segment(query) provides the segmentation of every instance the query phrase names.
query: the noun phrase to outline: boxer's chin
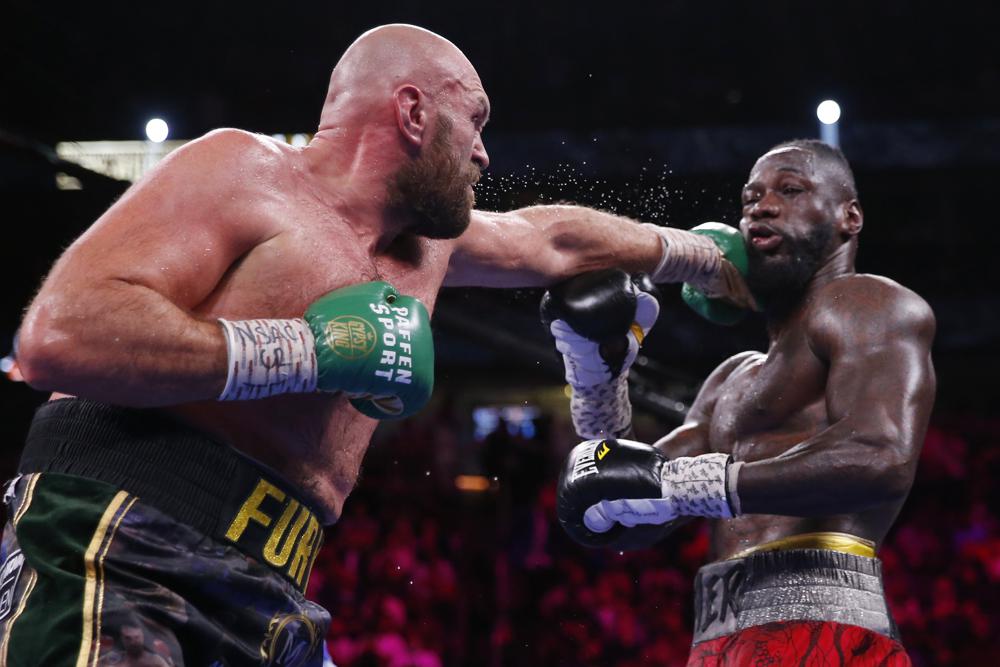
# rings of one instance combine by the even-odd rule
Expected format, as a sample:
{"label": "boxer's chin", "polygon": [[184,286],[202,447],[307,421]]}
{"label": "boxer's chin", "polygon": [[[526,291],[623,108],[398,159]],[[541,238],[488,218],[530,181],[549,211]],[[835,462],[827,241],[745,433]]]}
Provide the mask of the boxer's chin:
{"label": "boxer's chin", "polygon": [[775,304],[797,298],[805,289],[812,277],[825,260],[828,246],[833,230],[821,225],[809,236],[799,239],[788,237],[784,238],[783,248],[774,254],[756,250],[751,244],[747,249],[748,261],[747,285],[755,296],[770,304]]}
{"label": "boxer's chin", "polygon": [[413,233],[430,239],[450,239],[459,237],[468,227],[475,200],[473,192],[467,182],[463,182],[456,187],[447,188],[438,193],[430,193],[414,207],[417,222],[412,228]]}

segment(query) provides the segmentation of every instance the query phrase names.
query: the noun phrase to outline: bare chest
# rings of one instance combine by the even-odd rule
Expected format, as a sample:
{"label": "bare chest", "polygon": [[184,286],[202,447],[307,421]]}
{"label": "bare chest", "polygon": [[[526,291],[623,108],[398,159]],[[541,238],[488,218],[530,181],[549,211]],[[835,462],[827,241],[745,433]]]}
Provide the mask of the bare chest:
{"label": "bare chest", "polygon": [[776,345],[765,355],[756,355],[743,362],[720,387],[712,418],[710,435],[713,451],[731,451],[737,459],[751,461],[778,455],[829,424],[824,397],[826,367],[810,350],[804,338],[784,340]]}
{"label": "bare chest", "polygon": [[280,218],[295,222],[279,223],[281,231],[268,241],[253,249],[234,265],[212,294],[197,309],[204,315],[220,317],[298,317],[315,300],[326,293],[345,286],[378,280],[390,283],[401,293],[418,297],[431,312],[446,271],[453,245],[452,241],[436,241],[403,235],[385,252],[375,254],[358,239],[348,221],[332,219],[330,213],[314,206],[291,202]]}
{"label": "bare chest", "polygon": [[[249,252],[233,265],[210,295],[195,310],[204,317],[233,319],[301,317],[309,305],[322,295],[341,287],[377,280],[391,283],[399,292],[419,298],[431,313],[448,264],[454,242],[403,237],[385,253],[375,254],[360,241],[348,221],[332,219],[329,212],[291,200],[273,214],[277,234]],[[291,482],[306,490],[335,518],[357,478],[363,456],[377,423],[355,410],[341,393],[291,395],[250,402],[188,404],[174,410],[188,421],[279,471]]]}

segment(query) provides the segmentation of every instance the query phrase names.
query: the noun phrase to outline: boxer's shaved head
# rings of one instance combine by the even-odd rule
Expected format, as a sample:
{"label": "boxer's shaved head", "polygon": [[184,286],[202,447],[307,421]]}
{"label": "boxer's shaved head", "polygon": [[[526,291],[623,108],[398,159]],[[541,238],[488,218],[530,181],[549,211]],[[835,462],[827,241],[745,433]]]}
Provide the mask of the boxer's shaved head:
{"label": "boxer's shaved head", "polygon": [[344,118],[366,113],[370,108],[385,103],[401,85],[411,84],[430,96],[450,87],[456,87],[483,90],[475,69],[458,47],[443,37],[421,27],[404,24],[391,24],[375,28],[361,35],[345,52],[332,72],[320,124],[321,129]]}

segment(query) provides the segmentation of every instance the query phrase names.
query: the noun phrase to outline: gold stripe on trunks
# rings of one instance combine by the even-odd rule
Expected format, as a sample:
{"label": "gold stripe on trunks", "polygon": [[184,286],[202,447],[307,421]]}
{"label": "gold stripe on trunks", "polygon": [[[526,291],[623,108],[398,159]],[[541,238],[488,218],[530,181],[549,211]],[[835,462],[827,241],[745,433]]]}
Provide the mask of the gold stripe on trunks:
{"label": "gold stripe on trunks", "polygon": [[774,551],[782,551],[798,549],[818,549],[841,552],[874,559],[876,555],[874,542],[850,534],[837,532],[812,532],[795,535],[764,543],[738,552],[727,558],[727,560],[742,558],[755,553]]}
{"label": "gold stripe on trunks", "polygon": [[[137,499],[131,497],[124,491],[119,491],[107,506],[99,522],[84,556],[85,572],[85,584],[83,606],[83,635],[76,667],[90,667],[97,664],[100,650],[100,626],[104,589],[104,579],[103,562],[121,520]],[[127,502],[123,512],[118,513]]]}
{"label": "gold stripe on trunks", "polygon": [[0,640],[0,665],[8,665],[7,658],[10,639],[15,622],[25,609],[28,599],[32,592],[37,582],[37,573],[33,568],[31,570],[17,609],[6,622],[6,627]]}
{"label": "gold stripe on trunks", "polygon": [[21,505],[18,507],[12,520],[12,523],[16,528],[21,519],[30,507],[33,497],[36,485],[41,475],[40,473],[35,473],[27,476],[27,487]]}

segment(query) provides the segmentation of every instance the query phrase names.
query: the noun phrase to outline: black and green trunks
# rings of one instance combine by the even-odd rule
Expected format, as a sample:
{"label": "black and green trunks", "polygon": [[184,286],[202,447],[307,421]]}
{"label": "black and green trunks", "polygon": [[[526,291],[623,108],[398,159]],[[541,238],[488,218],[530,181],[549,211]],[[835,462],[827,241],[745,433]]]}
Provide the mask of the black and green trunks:
{"label": "black and green trunks", "polygon": [[115,665],[221,666],[256,665],[320,666],[329,613],[302,595],[323,537],[317,512],[276,473],[232,449],[153,410],[127,409],[76,399],[47,402],[35,413],[17,477],[9,483],[4,499],[8,516],[0,553],[0,665],[24,667]]}

